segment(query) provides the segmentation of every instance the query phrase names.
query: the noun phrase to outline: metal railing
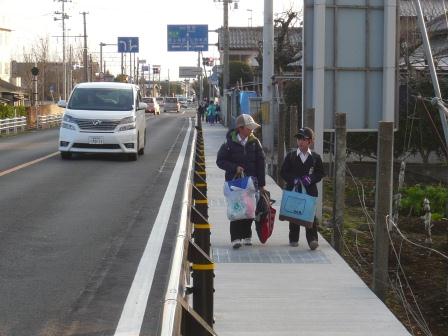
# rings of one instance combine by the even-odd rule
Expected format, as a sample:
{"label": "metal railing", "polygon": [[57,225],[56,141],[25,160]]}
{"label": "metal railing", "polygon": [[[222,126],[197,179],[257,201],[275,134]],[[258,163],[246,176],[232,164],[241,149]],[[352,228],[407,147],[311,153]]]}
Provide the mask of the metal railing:
{"label": "metal railing", "polygon": [[0,134],[5,133],[7,134],[12,133],[17,133],[20,129],[20,131],[24,131],[27,125],[26,117],[22,116],[24,117],[16,117],[12,118],[0,119]]}
{"label": "metal railing", "polygon": [[39,115],[37,119],[37,128],[46,128],[58,126],[60,125],[62,117],[62,114],[51,114],[49,115]]}
{"label": "metal railing", "polygon": [[[208,221],[208,212],[207,189],[202,130],[200,119],[198,115],[198,123],[193,140],[187,179],[185,184],[180,226],[174,252],[170,278],[165,298],[161,332],[161,336],[206,336],[217,335],[213,329],[213,294],[214,264],[210,257],[210,225]],[[193,296],[190,301],[189,294]],[[193,307],[189,304],[193,301]]]}

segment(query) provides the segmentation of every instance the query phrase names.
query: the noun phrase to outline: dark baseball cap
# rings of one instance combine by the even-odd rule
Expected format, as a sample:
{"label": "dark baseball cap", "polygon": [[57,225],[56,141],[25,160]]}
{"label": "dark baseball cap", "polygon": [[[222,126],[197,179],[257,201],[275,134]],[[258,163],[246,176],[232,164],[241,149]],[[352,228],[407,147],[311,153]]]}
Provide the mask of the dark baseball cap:
{"label": "dark baseball cap", "polygon": [[313,130],[307,127],[305,127],[300,129],[299,129],[297,133],[295,135],[296,139],[297,138],[314,139],[314,134]]}

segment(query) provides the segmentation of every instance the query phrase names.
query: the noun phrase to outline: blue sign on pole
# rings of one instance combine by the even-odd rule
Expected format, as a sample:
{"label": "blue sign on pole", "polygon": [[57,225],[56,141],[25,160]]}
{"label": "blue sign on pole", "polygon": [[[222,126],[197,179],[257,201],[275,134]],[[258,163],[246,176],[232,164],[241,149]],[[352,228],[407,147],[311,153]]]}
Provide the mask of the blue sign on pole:
{"label": "blue sign on pole", "polygon": [[208,51],[208,25],[167,25],[167,39],[168,51]]}
{"label": "blue sign on pole", "polygon": [[118,47],[118,52],[121,53],[138,53],[139,51],[139,38],[137,37],[118,37],[117,45]]}

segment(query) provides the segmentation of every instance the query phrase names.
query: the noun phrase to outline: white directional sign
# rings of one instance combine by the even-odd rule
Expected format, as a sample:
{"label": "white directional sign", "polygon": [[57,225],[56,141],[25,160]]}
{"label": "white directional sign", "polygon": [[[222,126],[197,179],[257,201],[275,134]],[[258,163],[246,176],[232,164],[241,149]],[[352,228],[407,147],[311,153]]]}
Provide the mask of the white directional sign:
{"label": "white directional sign", "polygon": [[194,67],[182,66],[184,67],[179,67],[179,77],[182,78],[192,78],[197,76],[201,74],[202,73],[202,69],[199,67]]}

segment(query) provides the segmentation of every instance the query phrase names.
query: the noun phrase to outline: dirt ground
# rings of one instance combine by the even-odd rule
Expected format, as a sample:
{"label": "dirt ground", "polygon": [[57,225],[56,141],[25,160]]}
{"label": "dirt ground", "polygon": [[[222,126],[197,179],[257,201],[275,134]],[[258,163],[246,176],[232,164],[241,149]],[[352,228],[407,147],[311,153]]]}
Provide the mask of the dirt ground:
{"label": "dirt ground", "polygon": [[[389,308],[406,327],[412,335],[448,336],[448,260],[430,249],[431,248],[448,256],[448,221],[433,222],[432,237],[433,243],[429,245],[425,244],[426,236],[422,220],[418,218],[399,217],[398,226],[403,235],[412,242],[428,248],[417,246],[406,241],[397,233],[392,233],[389,257],[389,272],[390,284],[386,300],[386,304]],[[366,212],[373,218],[374,195],[372,195],[373,186],[368,183],[364,186],[366,194],[365,202],[366,208],[362,209],[356,190],[356,186],[349,187],[346,196],[346,207],[344,219],[344,249],[342,255],[351,267],[365,282],[370,288],[372,283],[373,257],[373,226],[368,224],[365,214]],[[331,219],[332,207],[331,182],[327,180],[324,184],[324,223]],[[322,224],[319,231],[330,243],[333,230]]]}

